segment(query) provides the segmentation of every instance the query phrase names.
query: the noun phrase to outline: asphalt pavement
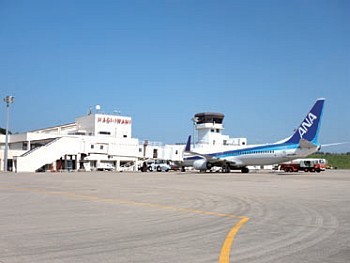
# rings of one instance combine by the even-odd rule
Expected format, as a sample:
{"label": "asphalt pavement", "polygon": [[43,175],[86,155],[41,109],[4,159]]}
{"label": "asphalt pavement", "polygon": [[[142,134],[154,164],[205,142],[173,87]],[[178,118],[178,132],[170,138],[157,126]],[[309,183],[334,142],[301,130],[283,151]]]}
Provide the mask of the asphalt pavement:
{"label": "asphalt pavement", "polygon": [[149,173],[109,172],[36,173],[0,173],[0,263],[27,262],[218,262],[243,262],[338,263],[350,261],[350,171],[340,170],[328,170],[321,173],[308,173],[260,172],[245,174],[233,172],[229,174],[188,172]]}

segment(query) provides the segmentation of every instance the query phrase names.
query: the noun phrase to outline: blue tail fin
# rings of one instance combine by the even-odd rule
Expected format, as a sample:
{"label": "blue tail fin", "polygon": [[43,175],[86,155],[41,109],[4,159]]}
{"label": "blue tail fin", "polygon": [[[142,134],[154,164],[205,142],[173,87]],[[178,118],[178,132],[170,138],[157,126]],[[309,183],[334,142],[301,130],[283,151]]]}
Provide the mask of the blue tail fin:
{"label": "blue tail fin", "polygon": [[185,152],[187,152],[191,151],[191,134],[188,138],[185,149]]}
{"label": "blue tail fin", "polygon": [[318,144],[318,136],[321,120],[323,108],[325,100],[325,99],[321,98],[316,101],[316,102],[310,111],[296,130],[294,134],[285,142],[288,143],[293,143],[298,144],[302,138],[303,139],[304,139],[315,144]]}

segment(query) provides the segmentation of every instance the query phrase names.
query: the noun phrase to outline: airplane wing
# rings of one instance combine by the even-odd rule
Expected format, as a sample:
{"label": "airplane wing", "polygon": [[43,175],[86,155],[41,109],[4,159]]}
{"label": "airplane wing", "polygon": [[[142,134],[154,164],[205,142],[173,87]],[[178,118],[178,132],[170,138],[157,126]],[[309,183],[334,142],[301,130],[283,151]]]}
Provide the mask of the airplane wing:
{"label": "airplane wing", "polygon": [[206,158],[207,162],[211,164],[213,166],[224,166],[228,164],[232,165],[230,166],[235,166],[237,163],[234,161],[230,160],[230,161],[223,159],[218,158],[209,156],[204,156],[202,157]]}
{"label": "airplane wing", "polygon": [[223,159],[215,157],[210,155],[202,154],[195,152],[188,152],[189,154],[203,158],[208,165],[208,169],[210,167],[218,166],[216,167],[226,167],[228,166],[233,167],[237,166],[237,162],[230,160]]}
{"label": "airplane wing", "polygon": [[220,159],[210,155],[198,153],[199,152],[190,151],[186,151],[186,153],[194,156],[198,156],[212,162],[216,162],[221,160]]}
{"label": "airplane wing", "polygon": [[337,143],[324,144],[320,145],[323,147],[327,147],[340,145],[349,144],[350,142],[341,142]]}
{"label": "airplane wing", "polygon": [[321,143],[320,150],[326,147],[338,146],[341,145],[350,144],[350,142],[339,142],[337,143],[322,144]]}
{"label": "airplane wing", "polygon": [[214,162],[215,162],[221,159],[219,159],[211,155],[207,154],[203,154],[196,152],[192,151],[191,148],[191,134],[188,138],[185,148],[185,151],[183,151],[187,154],[195,156],[198,156],[205,159],[210,160]]}
{"label": "airplane wing", "polygon": [[197,156],[202,158],[206,160],[204,161],[209,164],[209,166],[213,167],[214,166],[218,166],[223,167],[228,165],[233,166],[231,167],[237,166],[237,162],[233,161],[232,160],[228,161],[224,159],[218,158],[212,155],[195,152],[191,150],[191,136],[189,136],[187,141],[185,149],[185,153],[192,156]]}

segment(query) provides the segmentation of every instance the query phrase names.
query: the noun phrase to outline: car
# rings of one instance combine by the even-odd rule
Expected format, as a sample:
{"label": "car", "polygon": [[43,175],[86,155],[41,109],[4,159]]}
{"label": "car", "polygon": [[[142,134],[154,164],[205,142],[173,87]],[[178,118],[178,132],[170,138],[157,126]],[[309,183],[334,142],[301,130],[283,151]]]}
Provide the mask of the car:
{"label": "car", "polygon": [[114,171],[115,169],[115,167],[110,163],[101,162],[97,167],[97,171]]}

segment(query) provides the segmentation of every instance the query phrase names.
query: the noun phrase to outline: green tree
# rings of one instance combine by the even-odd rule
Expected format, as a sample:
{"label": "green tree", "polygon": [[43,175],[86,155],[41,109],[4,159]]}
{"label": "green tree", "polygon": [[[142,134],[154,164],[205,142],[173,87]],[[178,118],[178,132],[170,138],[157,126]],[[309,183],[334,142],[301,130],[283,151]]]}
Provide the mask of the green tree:
{"label": "green tree", "polygon": [[[0,134],[4,134],[5,136],[6,132],[6,129],[5,128],[1,128],[0,126]],[[10,134],[12,134],[10,130],[9,133]]]}

